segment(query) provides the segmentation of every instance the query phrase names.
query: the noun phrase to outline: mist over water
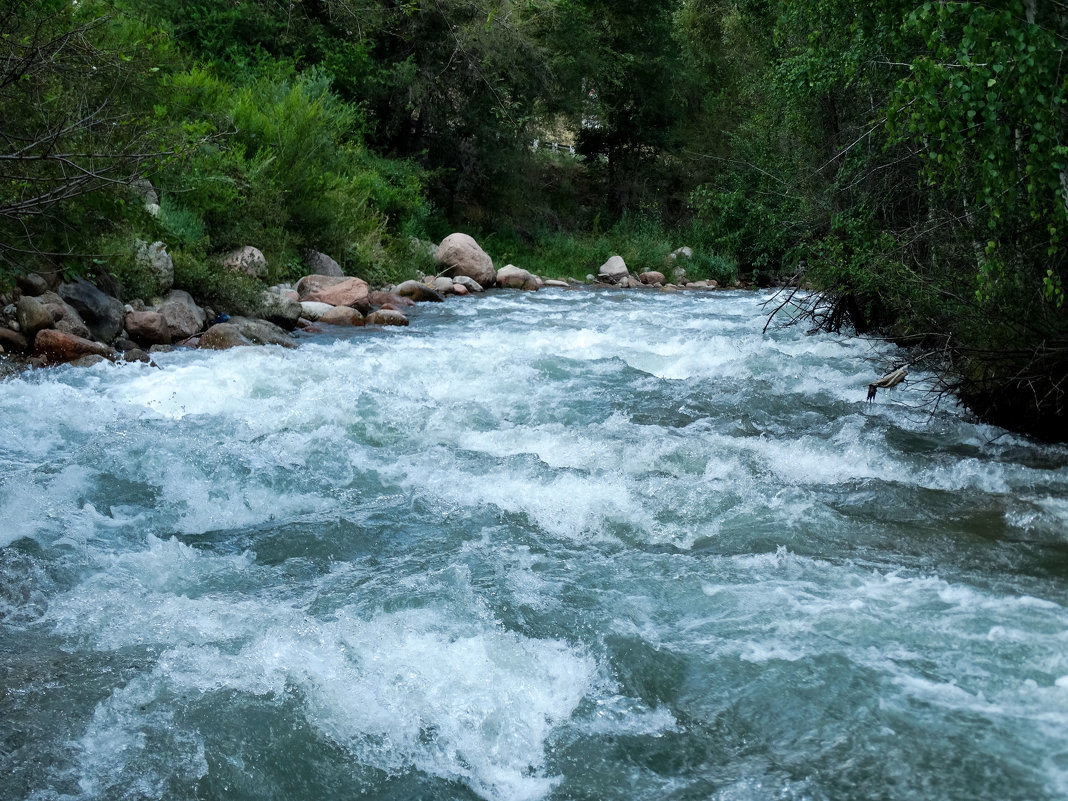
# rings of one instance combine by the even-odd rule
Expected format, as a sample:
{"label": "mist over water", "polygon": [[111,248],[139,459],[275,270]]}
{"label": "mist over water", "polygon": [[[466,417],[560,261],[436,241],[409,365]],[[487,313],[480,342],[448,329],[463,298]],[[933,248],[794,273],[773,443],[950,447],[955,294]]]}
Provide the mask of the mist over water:
{"label": "mist over water", "polygon": [[866,385],[893,357],[872,343],[787,329],[763,333],[762,294],[667,294],[549,290],[422,306],[407,329],[333,331],[305,339],[297,352],[268,348],[162,354],[158,364],[41,371],[0,383],[0,798],[33,801],[240,799],[604,800],[1057,799],[1068,797],[1068,448],[1042,445],[973,422],[957,409],[913,409],[923,396],[904,388],[865,404]]}

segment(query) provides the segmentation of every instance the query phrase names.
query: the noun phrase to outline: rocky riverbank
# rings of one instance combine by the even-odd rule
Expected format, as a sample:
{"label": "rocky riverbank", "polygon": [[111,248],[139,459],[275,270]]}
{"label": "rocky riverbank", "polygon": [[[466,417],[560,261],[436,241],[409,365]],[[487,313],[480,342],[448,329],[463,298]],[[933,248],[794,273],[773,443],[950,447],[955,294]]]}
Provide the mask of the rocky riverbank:
{"label": "rocky riverbank", "polygon": [[[57,273],[33,273],[19,277],[16,289],[0,298],[0,376],[23,369],[63,364],[89,365],[101,362],[151,362],[151,353],[180,347],[216,349],[270,344],[296,348],[295,331],[323,331],[322,326],[408,326],[407,310],[419,303],[441,302],[450,296],[472,296],[494,288],[536,291],[544,287],[574,288],[592,286],[653,289],[664,291],[716,289],[716,281],[688,282],[684,265],[691,253],[684,247],[669,256],[671,280],[659,270],[633,275],[621,257],[615,255],[584,281],[546,279],[511,264],[495,270],[492,259],[471,236],[457,232],[444,239],[433,252],[438,273],[392,286],[374,288],[360,278],[344,275],[338,264],[324,254],[310,253],[307,261],[312,272],[295,283],[265,287],[255,316],[241,316],[205,306],[187,292],[172,287],[173,269],[163,243],[146,246],[143,256],[156,274],[164,291],[151,301],[136,298],[123,302],[121,288],[113,282],[62,281]],[[266,273],[266,261],[255,247],[245,247],[221,259],[221,269],[239,270],[255,277]]]}

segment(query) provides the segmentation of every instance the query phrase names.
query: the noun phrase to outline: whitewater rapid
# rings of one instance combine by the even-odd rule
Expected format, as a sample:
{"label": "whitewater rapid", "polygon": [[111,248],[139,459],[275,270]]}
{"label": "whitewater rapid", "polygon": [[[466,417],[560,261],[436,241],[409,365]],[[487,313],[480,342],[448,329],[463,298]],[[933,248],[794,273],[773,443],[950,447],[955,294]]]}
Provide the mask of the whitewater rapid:
{"label": "whitewater rapid", "polygon": [[884,345],[790,328],[763,333],[765,294],[748,292],[675,294],[545,290],[420,306],[407,329],[339,330],[304,338],[298,351],[270,347],[159,354],[157,368],[139,364],[32,372],[0,385],[0,798],[29,800],[182,799],[665,799],[1051,799],[1068,798],[1068,447],[1041,445],[973,421],[957,408],[924,407],[923,376],[867,405],[866,387],[896,356]]}

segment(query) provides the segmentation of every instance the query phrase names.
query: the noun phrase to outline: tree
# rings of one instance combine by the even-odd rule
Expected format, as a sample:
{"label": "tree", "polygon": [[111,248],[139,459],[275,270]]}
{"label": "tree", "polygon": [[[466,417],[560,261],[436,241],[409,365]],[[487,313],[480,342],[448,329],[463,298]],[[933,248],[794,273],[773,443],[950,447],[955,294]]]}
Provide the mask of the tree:
{"label": "tree", "polygon": [[161,157],[164,146],[146,110],[147,91],[155,83],[151,63],[125,49],[114,33],[112,9],[91,0],[75,4],[62,0],[9,0],[0,12],[0,194],[0,271],[11,273],[28,258],[48,252],[61,256],[85,246],[83,229],[106,216],[103,207],[119,198],[101,190],[126,185],[141,175],[146,166]]}

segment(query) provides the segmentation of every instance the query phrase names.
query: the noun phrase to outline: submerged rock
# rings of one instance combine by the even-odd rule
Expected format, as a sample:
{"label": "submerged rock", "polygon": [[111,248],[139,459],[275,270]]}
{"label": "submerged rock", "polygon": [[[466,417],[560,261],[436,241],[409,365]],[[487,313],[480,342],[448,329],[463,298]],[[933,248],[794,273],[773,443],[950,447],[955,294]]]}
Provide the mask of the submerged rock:
{"label": "submerged rock", "polygon": [[406,281],[399,285],[394,289],[394,294],[404,298],[408,298],[416,302],[444,302],[442,296],[434,290],[420,282],[411,280]]}
{"label": "submerged rock", "polygon": [[237,326],[227,322],[213,325],[199,337],[198,347],[203,349],[222,350],[245,346],[252,346],[254,343],[244,336]]}
{"label": "submerged rock", "polygon": [[396,310],[384,309],[380,309],[373,312],[366,317],[365,321],[367,325],[392,326],[409,326],[409,319],[402,313]]}

